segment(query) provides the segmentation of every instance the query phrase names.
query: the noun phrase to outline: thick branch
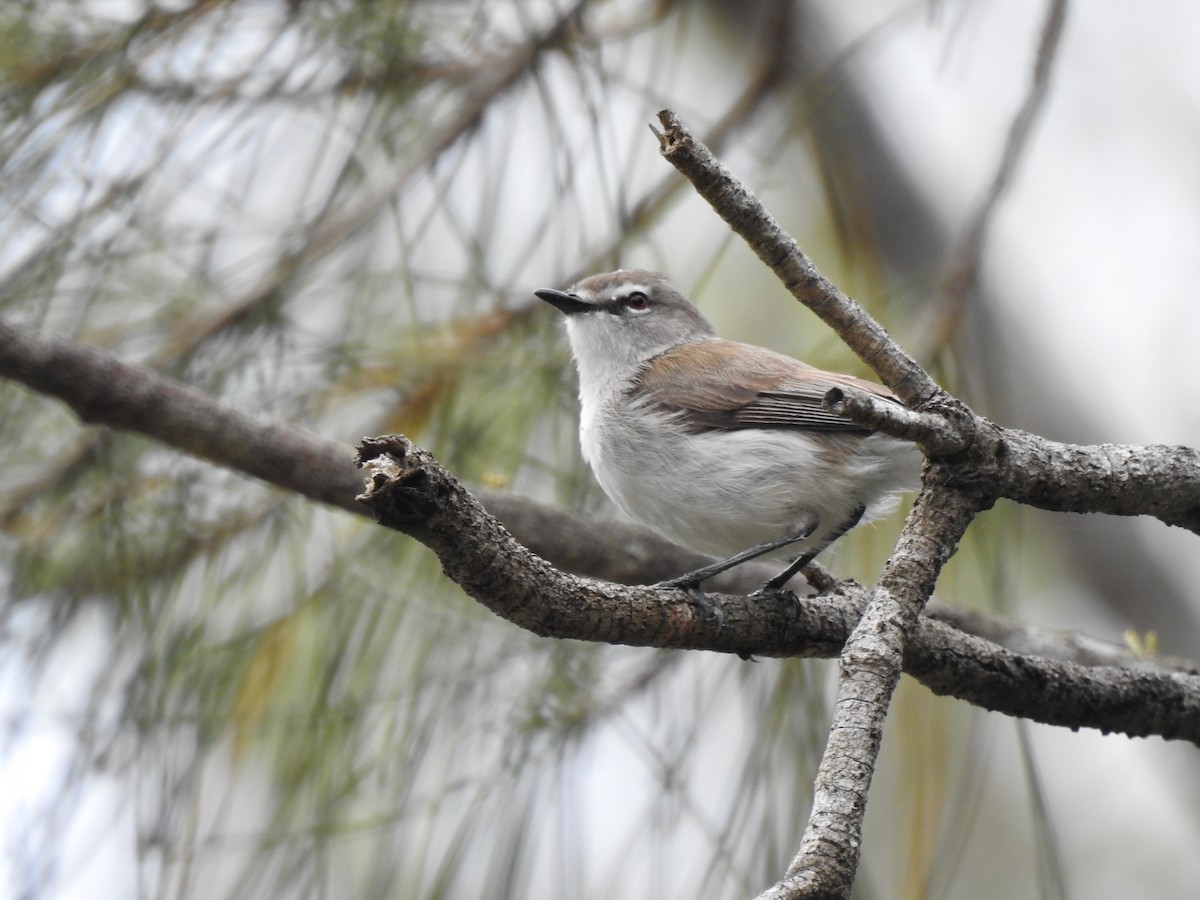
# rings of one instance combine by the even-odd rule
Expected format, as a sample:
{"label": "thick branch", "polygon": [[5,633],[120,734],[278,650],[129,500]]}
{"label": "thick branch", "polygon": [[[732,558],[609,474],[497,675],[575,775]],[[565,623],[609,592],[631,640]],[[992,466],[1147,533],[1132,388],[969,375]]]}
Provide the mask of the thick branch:
{"label": "thick branch", "polygon": [[947,476],[952,482],[971,483],[990,494],[1052,511],[1122,515],[1151,515],[1166,523],[1200,534],[1200,451],[1188,447],[1159,445],[1146,446],[1109,444],[1088,446],[1055,442],[1024,431],[1004,428],[974,415],[963,406],[934,404],[922,412],[901,408],[865,391],[849,387],[832,389],[824,398],[828,408],[868,427],[920,444],[933,456],[946,458],[962,455],[956,470]]}
{"label": "thick branch", "polygon": [[[726,594],[707,595],[726,618],[723,628],[676,590],[624,587],[563,574],[521,545],[430,455],[399,436],[367,440],[359,454],[372,471],[371,484],[362,499],[382,523],[415,537],[437,553],[448,576],[497,614],[546,636],[639,645],[683,647],[770,656],[837,656],[867,605],[868,591],[850,582],[838,583],[833,590],[793,604]],[[939,693],[946,693],[1010,714],[1061,724],[1193,740],[1200,740],[1200,675],[1186,671],[1146,671],[1093,667],[1012,653],[979,638],[965,636],[946,623],[923,619],[912,635],[904,655],[904,669]],[[914,571],[908,563],[890,576],[897,587],[889,596],[900,597],[924,589],[936,570]],[[927,502],[920,515],[921,521],[945,520],[950,507],[959,511],[949,522],[960,528],[964,501],[942,491],[943,503]],[[1129,700],[1140,693],[1146,704],[1162,700],[1165,704],[1154,711]],[[869,632],[893,627],[875,620],[863,627]],[[885,618],[894,613],[881,606],[878,615]],[[997,630],[1003,626],[989,619],[986,627]],[[1085,720],[1069,719],[1076,708]],[[918,533],[911,540],[930,540]]]}
{"label": "thick branch", "polygon": [[[1106,722],[1122,721],[1120,732],[1130,736],[1158,735],[1169,739],[1180,738],[1197,742],[1192,730],[1200,717],[1200,676],[1194,671],[1167,672],[1105,665],[1088,666],[1013,652],[926,618],[921,620],[905,652],[904,671],[938,694],[954,696],[990,710],[1054,725],[1076,728],[1082,726],[1111,731]],[[1106,657],[1110,647],[1080,648],[1081,657],[1096,653]]]}
{"label": "thick branch", "polygon": [[493,612],[538,635],[644,646],[719,650],[744,654],[776,655],[782,651],[780,621],[785,621],[814,638],[799,655],[830,655],[854,623],[853,610],[843,612],[822,623],[815,608],[802,606],[783,598],[750,600],[744,596],[709,594],[712,610],[696,604],[683,590],[646,587],[630,587],[567,575],[521,545],[463,486],[425,451],[399,435],[364,440],[358,458],[370,474],[367,490],[359,497],[381,523],[416,538],[438,555],[446,575]]}
{"label": "thick branch", "polygon": [[1107,444],[1091,446],[1064,444],[1019,431],[1001,429],[997,447],[999,494],[1012,500],[1045,509],[1067,512],[1095,512],[1116,515],[1151,515],[1166,523],[1200,534],[1200,451],[1188,447],[1159,445],[1143,446]]}

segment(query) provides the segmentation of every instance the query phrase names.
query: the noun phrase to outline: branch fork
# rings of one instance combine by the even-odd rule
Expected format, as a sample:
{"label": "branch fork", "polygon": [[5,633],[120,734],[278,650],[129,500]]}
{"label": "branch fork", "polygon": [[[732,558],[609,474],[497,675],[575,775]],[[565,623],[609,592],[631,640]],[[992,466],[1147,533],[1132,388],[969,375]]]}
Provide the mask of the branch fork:
{"label": "branch fork", "polygon": [[903,410],[849,388],[830,392],[824,402],[841,415],[889,434],[918,442],[929,459],[922,490],[857,629],[849,636],[842,654],[838,693],[829,741],[817,777],[812,812],[798,852],[784,880],[763,894],[762,898],[849,897],[859,859],[866,797],[880,744],[883,720],[901,671],[903,657],[944,565],[976,513],[1005,497],[1051,509],[1157,515],[1162,521],[1200,532],[1200,471],[1189,448],[1069,447],[990,423],[944,392],[865,310],[830,283],[747,189],[696,139],[670,109],[658,113],[663,130],[655,130],[661,153],[776,274],[791,293],[827,323],[909,408]]}

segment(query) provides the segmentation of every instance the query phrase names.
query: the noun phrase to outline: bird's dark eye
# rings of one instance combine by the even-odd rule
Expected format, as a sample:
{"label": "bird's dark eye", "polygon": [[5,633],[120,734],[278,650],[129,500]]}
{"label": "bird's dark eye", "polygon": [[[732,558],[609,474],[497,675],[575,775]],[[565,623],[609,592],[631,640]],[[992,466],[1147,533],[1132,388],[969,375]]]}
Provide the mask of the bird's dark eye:
{"label": "bird's dark eye", "polygon": [[623,303],[626,308],[636,311],[644,310],[649,307],[649,300],[645,293],[637,291],[625,297]]}

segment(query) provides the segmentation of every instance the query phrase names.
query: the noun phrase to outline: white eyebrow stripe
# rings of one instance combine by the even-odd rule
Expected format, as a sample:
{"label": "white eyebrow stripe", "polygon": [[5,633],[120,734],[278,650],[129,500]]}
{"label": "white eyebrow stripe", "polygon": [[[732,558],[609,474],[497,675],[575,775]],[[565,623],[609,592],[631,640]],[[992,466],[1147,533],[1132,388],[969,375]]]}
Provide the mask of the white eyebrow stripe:
{"label": "white eyebrow stripe", "polygon": [[649,286],[641,283],[630,283],[622,285],[618,291],[614,292],[613,296],[628,296],[634,293],[640,292],[648,295],[651,290]]}

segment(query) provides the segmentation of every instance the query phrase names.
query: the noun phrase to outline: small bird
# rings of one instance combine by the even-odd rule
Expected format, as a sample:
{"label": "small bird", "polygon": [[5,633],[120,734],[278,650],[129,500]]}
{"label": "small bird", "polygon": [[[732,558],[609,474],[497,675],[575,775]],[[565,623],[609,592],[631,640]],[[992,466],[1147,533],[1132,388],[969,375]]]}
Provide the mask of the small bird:
{"label": "small bird", "polygon": [[853,386],[898,403],[886,387],[846,375],[824,371],[766,348],[722,339],[694,305],[661,274],[643,270],[620,270],[585,278],[566,291],[539,289],[534,294],[565,314],[567,333],[579,376],[580,440],[583,456],[605,493],[625,514],[676,543],[697,552],[728,559],[664,583],[697,593],[700,581],[748,559],[768,554],[793,560],[789,566],[760,590],[774,593],[815,556],[856,524],[884,515],[896,505],[895,493],[916,489],[923,457],[913,444],[861,426],[826,409],[821,400],[832,387]]}

